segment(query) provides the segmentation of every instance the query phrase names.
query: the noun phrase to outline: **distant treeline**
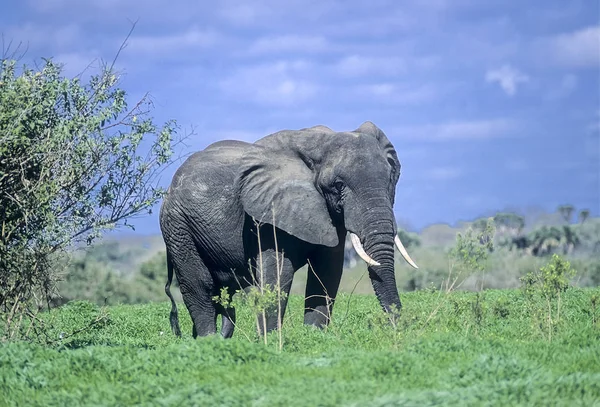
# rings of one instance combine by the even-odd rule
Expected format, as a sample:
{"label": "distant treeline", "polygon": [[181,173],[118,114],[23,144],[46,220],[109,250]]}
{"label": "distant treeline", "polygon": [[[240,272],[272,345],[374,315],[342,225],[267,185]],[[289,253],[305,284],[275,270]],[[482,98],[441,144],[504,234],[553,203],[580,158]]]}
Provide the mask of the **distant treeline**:
{"label": "distant treeline", "polygon": [[[567,258],[578,272],[573,283],[580,286],[600,286],[600,218],[591,218],[588,210],[580,210],[574,222],[575,207],[563,204],[546,222],[528,226],[524,217],[518,214],[505,212],[463,224],[450,230],[444,225],[433,225],[420,233],[408,232],[402,229],[398,231],[401,239],[419,265],[419,269],[415,271],[398,258],[397,285],[403,292],[438,287],[449,275],[448,251],[453,247],[457,234],[470,228],[475,231],[483,230],[491,218],[495,227],[494,243],[483,281],[483,288],[510,288],[519,286],[519,278],[543,265],[553,253],[557,253]],[[71,259],[59,288],[62,297],[53,299],[53,305],[59,305],[74,299],[86,299],[100,304],[139,303],[165,300],[164,287],[166,276],[166,258],[160,236],[156,236],[152,245],[146,240],[137,242],[131,238],[125,243],[119,240],[108,240],[78,253]],[[371,293],[369,278],[365,278],[366,267],[356,255],[348,240],[345,253],[345,271],[340,290],[350,292]],[[303,293],[306,270],[300,270],[294,281],[293,292]],[[475,276],[466,276],[461,289],[476,289]]]}

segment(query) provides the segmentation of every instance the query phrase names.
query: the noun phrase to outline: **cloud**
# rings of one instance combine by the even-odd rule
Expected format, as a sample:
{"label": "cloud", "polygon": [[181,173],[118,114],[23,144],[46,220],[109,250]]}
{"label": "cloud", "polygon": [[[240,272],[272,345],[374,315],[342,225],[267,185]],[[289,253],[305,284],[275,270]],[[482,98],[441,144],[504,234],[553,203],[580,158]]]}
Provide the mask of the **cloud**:
{"label": "cloud", "polygon": [[310,65],[303,61],[280,61],[275,63],[250,66],[241,68],[236,71],[226,79],[220,82],[220,88],[226,94],[239,100],[248,100],[259,104],[281,106],[297,105],[310,99],[317,93],[318,86],[306,78]]}
{"label": "cloud", "polygon": [[83,21],[92,22],[94,27],[106,22],[126,23],[137,20],[143,25],[151,23],[154,28],[163,26],[167,23],[190,21],[196,22],[212,10],[213,6],[205,2],[150,0],[143,1],[143,6],[139,0],[88,0],[84,1],[76,0],[26,0],[32,12],[48,16],[54,16],[58,19],[63,17],[81,22]]}
{"label": "cloud", "polygon": [[401,84],[385,82],[366,85],[359,85],[355,87],[353,93],[361,97],[366,97],[371,98],[377,101],[395,104],[414,105],[422,104],[436,99],[441,93],[440,89],[430,84],[411,86],[405,84]]}
{"label": "cloud", "polygon": [[259,26],[264,27],[267,21],[270,27],[284,27],[289,30],[291,21],[298,22],[315,22],[326,13],[330,13],[341,6],[333,2],[313,0],[289,0],[284,3],[276,0],[257,0],[250,2],[242,0],[224,0],[219,3],[219,8],[215,11],[219,17],[229,23],[236,26]]}
{"label": "cloud", "polygon": [[58,48],[64,48],[71,47],[77,43],[81,38],[81,29],[77,24],[57,25],[35,24],[30,22],[22,25],[10,27],[4,33],[5,42],[13,41],[12,46],[15,47],[20,43],[27,44],[35,48],[50,46]]}
{"label": "cloud", "polygon": [[589,122],[585,128],[587,134],[592,136],[592,137],[597,140],[594,141],[600,141],[598,137],[600,134],[600,108],[595,114],[593,119],[594,120]]}
{"label": "cloud", "polygon": [[268,54],[285,52],[286,53],[309,53],[325,51],[329,49],[329,45],[326,39],[320,36],[285,35],[281,36],[276,36],[260,38],[251,45],[248,51],[251,54]]}
{"label": "cloud", "polygon": [[460,196],[459,201],[462,205],[473,208],[476,207],[483,207],[485,206],[490,207],[494,207],[498,201],[497,198],[489,196],[477,194],[469,194]]}
{"label": "cloud", "polygon": [[[44,12],[53,11],[61,9],[65,9],[70,8],[77,5],[82,3],[76,0],[29,0],[28,2],[33,8],[35,10],[39,12]],[[89,0],[86,2],[90,7],[97,8],[103,8],[110,9],[116,6],[120,3],[124,3],[119,0]]]}
{"label": "cloud", "polygon": [[257,4],[249,5],[251,4],[239,4],[237,5],[227,5],[219,10],[220,16],[227,21],[235,25],[242,26],[252,24],[260,16],[268,12],[264,8]]}
{"label": "cloud", "polygon": [[[595,166],[600,170],[600,124],[596,122],[596,126],[595,134],[588,134],[584,141],[585,156],[590,160],[595,163]],[[597,173],[600,175],[600,171]]]}
{"label": "cloud", "polygon": [[454,167],[436,167],[426,171],[425,176],[427,179],[441,181],[445,181],[458,178],[464,173],[460,168]]}
{"label": "cloud", "polygon": [[127,50],[132,52],[144,54],[156,54],[160,57],[166,53],[172,53],[180,51],[184,49],[189,51],[200,48],[204,48],[212,46],[216,44],[220,37],[216,32],[208,30],[201,30],[196,27],[191,27],[185,31],[173,34],[149,36],[132,36],[128,42]]}
{"label": "cloud", "polygon": [[497,82],[505,92],[507,95],[512,96],[516,94],[519,83],[525,83],[529,81],[529,77],[516,69],[509,65],[506,64],[497,69],[487,71],[485,77],[486,82],[492,83]]}
{"label": "cloud", "polygon": [[549,47],[553,57],[556,62],[562,65],[583,68],[596,67],[600,66],[600,26],[591,26],[569,33],[567,33],[556,36],[549,40]]}
{"label": "cloud", "polygon": [[568,93],[572,92],[576,88],[578,84],[578,77],[572,74],[568,74],[563,77],[560,87],[564,92]]}
{"label": "cloud", "polygon": [[402,58],[394,57],[368,57],[357,55],[351,55],[342,59],[334,66],[337,73],[345,76],[352,77],[364,76],[376,74],[383,75],[396,75],[407,70],[406,64]]}
{"label": "cloud", "polygon": [[69,53],[57,54],[52,60],[63,65],[63,74],[68,77],[73,77],[82,74],[94,74],[98,73],[101,66],[101,61],[92,52],[80,53],[73,52]]}
{"label": "cloud", "polygon": [[[346,56],[333,65],[333,71],[335,75],[341,75],[352,78],[361,77],[370,77],[375,75],[382,76],[392,76],[396,77],[400,75],[405,74],[412,70],[424,71],[436,67],[439,63],[439,57],[431,55],[427,56],[420,56],[410,55],[408,51],[406,55],[401,57],[397,56],[370,56],[355,54]],[[384,49],[382,53],[389,52]]]}
{"label": "cloud", "polygon": [[552,83],[550,88],[546,96],[547,99],[555,101],[556,100],[562,99],[570,95],[576,90],[578,86],[579,80],[577,76],[573,74],[566,74],[558,81]]}
{"label": "cloud", "polygon": [[469,140],[473,141],[478,140],[486,140],[506,136],[510,134],[515,127],[515,123],[507,119],[492,119],[488,120],[460,121],[455,121],[439,124],[431,124],[407,127],[401,127],[394,130],[394,134],[398,134],[403,138],[421,141],[450,141]]}

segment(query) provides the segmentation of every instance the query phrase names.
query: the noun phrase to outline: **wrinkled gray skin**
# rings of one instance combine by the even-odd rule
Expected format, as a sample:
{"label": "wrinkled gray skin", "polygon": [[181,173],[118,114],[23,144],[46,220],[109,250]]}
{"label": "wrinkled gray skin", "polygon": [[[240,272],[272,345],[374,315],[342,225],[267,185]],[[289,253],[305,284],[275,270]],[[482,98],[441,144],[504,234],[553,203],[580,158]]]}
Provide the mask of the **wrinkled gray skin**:
{"label": "wrinkled gray skin", "polygon": [[[335,299],[341,279],[345,236],[348,231],[358,235],[366,253],[381,265],[369,266],[369,275],[377,297],[386,313],[401,308],[394,272],[394,241],[396,225],[393,209],[395,189],[400,173],[400,164],[394,148],[382,131],[369,121],[353,132],[335,132],[323,125],[297,131],[285,130],[266,136],[253,144],[239,141],[219,141],[189,157],[176,173],[161,208],[160,224],[167,250],[168,280],[165,290],[172,303],[171,326],[175,335],[180,335],[176,306],[169,289],[174,271],[178,279],[183,299],[193,321],[193,337],[216,333],[216,316],[221,313],[223,320],[221,334],[225,337],[232,337],[235,321],[234,309],[225,309],[211,300],[225,286],[232,295],[238,288],[246,288],[254,281],[261,283],[261,275],[251,275],[261,253],[263,265],[263,283],[276,285],[276,248],[282,261],[281,288],[288,295],[295,271],[310,262],[306,292],[304,323],[323,327],[328,323],[333,303],[324,296]],[[266,331],[278,328],[276,311],[267,316]],[[255,223],[252,218],[263,222],[260,231],[260,254]],[[282,299],[281,310],[285,311],[287,301]],[[276,227],[277,245],[274,238],[273,223]]]}

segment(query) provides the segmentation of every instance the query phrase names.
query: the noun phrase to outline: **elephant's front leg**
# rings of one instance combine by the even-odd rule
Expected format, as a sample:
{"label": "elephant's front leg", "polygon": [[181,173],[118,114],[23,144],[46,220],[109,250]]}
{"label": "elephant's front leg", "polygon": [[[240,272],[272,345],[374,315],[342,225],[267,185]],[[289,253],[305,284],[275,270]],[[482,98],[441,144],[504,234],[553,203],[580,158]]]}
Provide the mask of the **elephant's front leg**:
{"label": "elephant's front leg", "polygon": [[336,297],[341,279],[343,267],[343,256],[344,254],[343,245],[333,248],[328,248],[324,247],[317,250],[309,257],[308,274],[305,296],[305,301],[304,320],[305,324],[315,325],[322,328],[330,323],[332,308]]}
{"label": "elephant's front leg", "polygon": [[263,334],[265,325],[267,332],[276,329],[282,324],[295,270],[293,262],[282,250],[276,252],[275,249],[270,248],[261,251],[253,263],[254,275],[256,279],[256,285],[263,294],[272,298],[272,301],[268,301],[263,312],[259,311],[258,316],[258,326],[261,334]]}

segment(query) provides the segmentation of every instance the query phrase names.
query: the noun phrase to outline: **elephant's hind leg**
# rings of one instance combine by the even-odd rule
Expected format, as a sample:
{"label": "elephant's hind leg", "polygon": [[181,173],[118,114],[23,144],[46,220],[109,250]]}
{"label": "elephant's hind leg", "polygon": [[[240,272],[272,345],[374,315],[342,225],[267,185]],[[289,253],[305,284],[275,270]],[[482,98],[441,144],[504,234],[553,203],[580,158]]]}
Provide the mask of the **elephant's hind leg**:
{"label": "elephant's hind leg", "polygon": [[[214,281],[208,269],[200,256],[195,249],[195,245],[191,244],[188,246],[179,246],[179,251],[178,255],[173,255],[173,260],[176,273],[180,286],[181,293],[185,304],[190,314],[193,324],[192,334],[195,339],[198,336],[204,336],[216,333],[216,319],[217,311],[212,296],[214,289]],[[186,251],[182,255],[181,251]]]}

